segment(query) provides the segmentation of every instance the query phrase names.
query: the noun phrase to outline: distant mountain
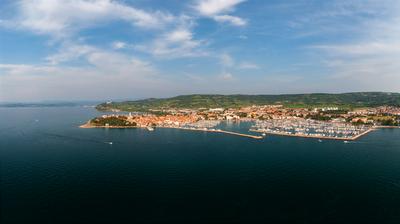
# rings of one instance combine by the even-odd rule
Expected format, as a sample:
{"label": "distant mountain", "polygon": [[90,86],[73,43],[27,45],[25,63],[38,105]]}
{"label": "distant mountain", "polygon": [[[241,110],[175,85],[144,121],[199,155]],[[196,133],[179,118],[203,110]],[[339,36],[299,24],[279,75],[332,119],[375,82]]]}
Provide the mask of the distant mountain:
{"label": "distant mountain", "polygon": [[338,106],[350,108],[357,107],[372,107],[385,105],[396,106],[400,106],[400,93],[372,92],[356,92],[354,93],[331,94],[323,93],[301,94],[267,95],[203,95],[199,94],[193,95],[184,95],[168,98],[161,98],[159,99],[153,98],[141,100],[117,102],[111,102],[99,104],[96,108],[102,111],[106,111],[114,109],[118,109],[124,111],[147,111],[150,109],[173,108],[218,108],[216,107],[233,108],[255,105],[280,104],[290,107],[304,107],[327,106]]}

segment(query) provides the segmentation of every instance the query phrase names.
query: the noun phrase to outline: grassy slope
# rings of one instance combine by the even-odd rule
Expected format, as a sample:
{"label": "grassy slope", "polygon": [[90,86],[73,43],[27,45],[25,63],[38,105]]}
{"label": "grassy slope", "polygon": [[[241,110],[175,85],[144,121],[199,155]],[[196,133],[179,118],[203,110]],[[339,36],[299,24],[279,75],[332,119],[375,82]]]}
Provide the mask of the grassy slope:
{"label": "grassy slope", "polygon": [[126,111],[146,111],[150,109],[169,108],[214,108],[218,107],[231,108],[254,105],[277,104],[282,104],[289,107],[304,107],[327,106],[338,106],[347,108],[358,107],[369,107],[387,105],[400,106],[400,93],[365,92],[360,92],[358,93],[330,94],[319,93],[311,94],[297,94],[275,95],[183,95],[170,98],[154,99],[155,98],[134,101],[116,102],[108,104],[104,103],[97,106],[97,109],[102,110],[118,109]]}

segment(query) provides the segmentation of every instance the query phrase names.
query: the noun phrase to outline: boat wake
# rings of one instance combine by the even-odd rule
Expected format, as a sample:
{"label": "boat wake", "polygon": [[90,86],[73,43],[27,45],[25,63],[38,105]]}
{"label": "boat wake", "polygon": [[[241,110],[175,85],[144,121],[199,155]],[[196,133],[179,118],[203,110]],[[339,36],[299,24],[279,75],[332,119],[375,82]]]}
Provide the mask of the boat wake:
{"label": "boat wake", "polygon": [[368,142],[356,141],[349,141],[345,142],[345,144],[368,144]]}

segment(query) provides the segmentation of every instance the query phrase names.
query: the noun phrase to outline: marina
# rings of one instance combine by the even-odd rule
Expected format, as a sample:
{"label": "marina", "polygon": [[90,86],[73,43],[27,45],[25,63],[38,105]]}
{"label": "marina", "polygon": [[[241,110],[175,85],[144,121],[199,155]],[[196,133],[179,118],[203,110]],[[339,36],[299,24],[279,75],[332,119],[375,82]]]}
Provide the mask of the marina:
{"label": "marina", "polygon": [[261,133],[265,134],[276,135],[291,137],[311,138],[315,138],[319,139],[319,142],[323,142],[322,141],[321,139],[340,140],[344,140],[345,143],[347,143],[347,141],[352,141],[356,140],[361,137],[365,135],[374,130],[375,129],[370,129],[358,135],[351,137],[338,137],[320,136],[315,135],[299,134],[292,134],[276,132],[268,132],[259,130],[251,129],[249,131]]}
{"label": "marina", "polygon": [[[198,110],[190,109],[169,109],[164,111],[159,115],[148,113],[106,114],[92,119],[80,127],[83,128],[141,128],[146,129],[151,132],[158,128],[166,128],[199,131],[224,133],[228,134],[256,139],[261,139],[267,135],[279,135],[293,137],[297,137],[351,141],[355,140],[377,128],[398,128],[397,121],[398,117],[393,117],[397,110],[390,108],[375,108],[375,110],[345,112],[331,112],[327,115],[321,114],[316,108],[312,111],[305,109],[294,110],[280,106],[254,106],[237,109],[214,108]],[[233,122],[249,122],[250,125],[238,132],[231,132],[229,125],[224,125],[223,122],[232,123]],[[365,113],[373,113],[376,117],[357,117]],[[337,110],[334,108],[322,108],[321,111],[332,110]],[[252,135],[247,133],[250,132],[260,133],[260,135]],[[391,112],[391,116],[386,115]]]}
{"label": "marina", "polygon": [[252,132],[259,133],[262,135],[253,135],[216,128],[222,121],[211,121],[203,120],[191,123],[187,122],[187,123],[180,124],[168,122],[154,126],[118,126],[106,125],[100,126],[91,124],[90,121],[78,127],[81,128],[106,128],[115,129],[138,128],[146,129],[147,131],[151,132],[158,128],[180,129],[181,130],[196,131],[220,133],[255,139],[262,139],[269,135],[276,135],[292,137],[311,138],[315,138],[320,140],[324,139],[350,141],[354,141],[376,129],[385,127],[379,126],[353,125],[348,123],[334,122],[327,122],[294,118],[296,119],[274,120],[265,120],[263,121],[257,120],[253,126],[247,131]]}
{"label": "marina", "polygon": [[353,125],[348,123],[340,122],[330,122],[318,121],[309,119],[295,118],[290,119],[278,119],[272,120],[256,121],[256,124],[249,131],[267,134],[287,136],[292,137],[315,138],[321,139],[344,140],[355,140],[364,135],[375,129],[371,126],[361,125]]}

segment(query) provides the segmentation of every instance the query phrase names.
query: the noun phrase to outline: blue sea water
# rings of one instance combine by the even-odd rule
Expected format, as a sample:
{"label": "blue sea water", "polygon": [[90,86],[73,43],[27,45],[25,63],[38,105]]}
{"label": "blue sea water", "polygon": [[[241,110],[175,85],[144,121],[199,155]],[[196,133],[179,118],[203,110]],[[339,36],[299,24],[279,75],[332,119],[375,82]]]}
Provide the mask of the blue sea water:
{"label": "blue sea water", "polygon": [[[79,129],[79,125],[100,114],[92,108],[78,107],[44,107],[40,108],[0,108],[0,223],[227,223],[400,223],[400,129],[377,130],[351,143],[336,141],[273,136],[260,140],[222,134],[168,129],[157,129],[153,132],[140,129]],[[231,130],[245,131],[249,123],[230,123],[221,125]]]}

